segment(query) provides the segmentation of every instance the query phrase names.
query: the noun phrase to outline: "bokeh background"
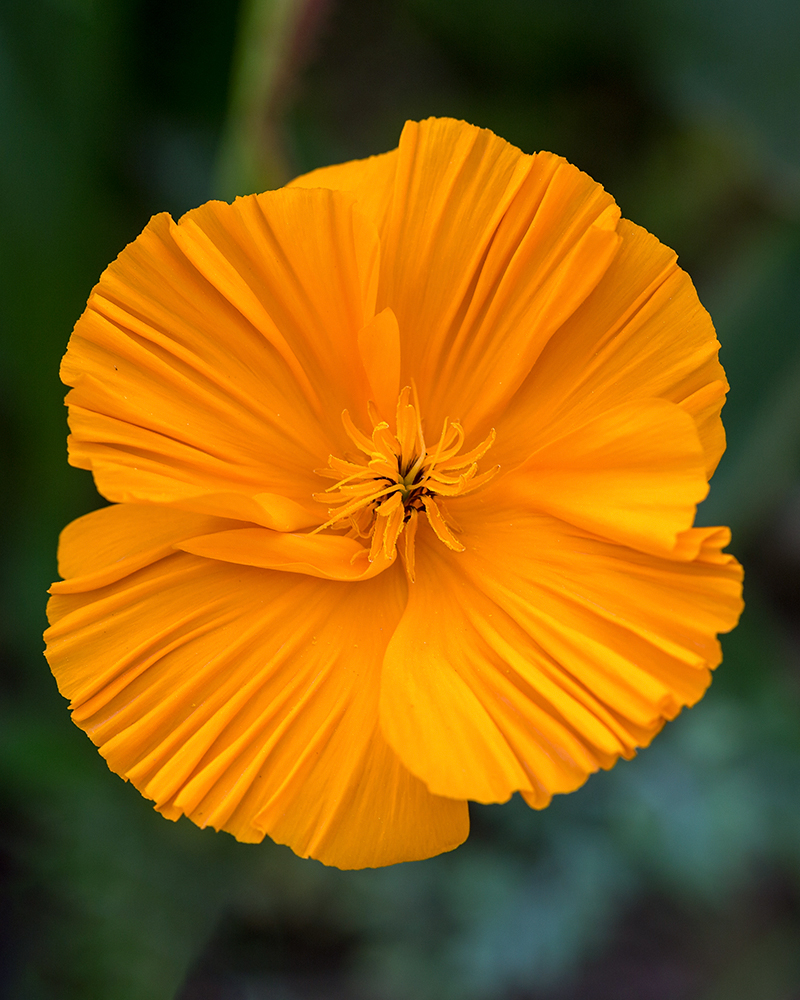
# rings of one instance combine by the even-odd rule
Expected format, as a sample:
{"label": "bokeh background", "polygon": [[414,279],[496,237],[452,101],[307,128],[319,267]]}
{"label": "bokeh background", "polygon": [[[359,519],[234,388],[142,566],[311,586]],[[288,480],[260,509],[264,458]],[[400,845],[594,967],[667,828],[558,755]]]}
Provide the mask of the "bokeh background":
{"label": "bokeh background", "polygon": [[[798,1000],[800,987],[800,7],[795,0],[342,0],[4,0],[0,4],[0,458],[2,517],[2,703],[0,725],[0,997],[28,1000],[226,1000],[374,997],[393,1000]],[[732,524],[735,550],[745,564],[747,609],[707,698],[667,728],[652,747],[539,814],[518,803],[472,809],[472,838],[452,855],[383,870],[347,873],[298,859],[286,847],[238,845],[228,836],[168,822],[114,775],[70,720],[41,655],[46,587],[54,577],[57,534],[69,520],[100,505],[89,475],[66,466],[65,415],[57,370],[70,330],[102,269],[158,210],[178,215],[207,199],[271,187],[315,166],[392,149],[405,118],[453,115],[490,128],[528,152],[543,148],[562,153],[606,186],[629,216],[677,250],[717,325],[732,391],[724,413],[730,445],[700,514],[702,522]]]}

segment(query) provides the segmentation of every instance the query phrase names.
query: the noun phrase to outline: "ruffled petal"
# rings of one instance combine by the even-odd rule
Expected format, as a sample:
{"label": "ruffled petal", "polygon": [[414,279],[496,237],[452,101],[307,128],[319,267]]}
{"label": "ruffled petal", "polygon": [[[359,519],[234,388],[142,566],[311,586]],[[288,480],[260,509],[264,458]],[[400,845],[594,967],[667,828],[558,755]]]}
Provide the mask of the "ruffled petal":
{"label": "ruffled petal", "polygon": [[526,511],[549,514],[621,544],[666,557],[683,557],[683,549],[678,546],[679,536],[692,527],[697,505],[707,494],[703,451],[693,419],[676,404],[656,399],[620,404],[564,435],[537,445],[528,461],[492,488],[492,497],[501,492],[513,496]]}
{"label": "ruffled petal", "polygon": [[360,209],[376,227],[380,235],[384,233],[393,196],[398,154],[396,149],[389,152],[363,159],[320,168],[296,178],[287,187],[322,188],[348,193],[356,199]]}
{"label": "ruffled petal", "polygon": [[[215,562],[179,552],[156,561],[117,582],[88,593],[53,596],[49,604],[48,657],[62,693],[71,700],[74,721],[92,737],[113,770],[132,782],[170,819],[185,814],[199,825],[228,830],[241,840],[255,842],[267,835],[300,853],[343,868],[375,866],[430,856],[455,847],[467,836],[467,804],[431,795],[388,748],[377,723],[381,656],[405,603],[406,585],[402,571],[388,572],[357,586]],[[97,517],[77,522],[70,545],[81,535],[88,547],[105,526]],[[114,517],[136,524],[139,512],[123,506]]]}
{"label": "ruffled petal", "polygon": [[526,380],[497,425],[498,439],[492,456],[506,468],[527,458],[531,436],[555,438],[568,433],[598,414],[624,402],[657,397],[679,404],[695,420],[705,453],[706,474],[709,479],[726,445],[720,415],[728,385],[717,357],[719,346],[710,317],[701,305],[689,276],[677,266],[676,254],[643,229],[623,219],[617,230],[622,238],[620,251],[593,292],[549,341]]}
{"label": "ruffled petal", "polygon": [[407,122],[400,139],[394,197],[382,239],[382,262],[377,308],[391,306],[398,318],[402,343],[402,384],[415,380],[430,432],[437,433],[445,417],[457,418],[480,435],[517,389],[549,337],[591,292],[614,256],[619,241],[615,229],[620,213],[610,196],[595,182],[559,157],[544,152],[530,157],[491,133],[450,119],[432,119],[419,123]]}
{"label": "ruffled petal", "polygon": [[114,501],[177,504],[184,509],[254,521],[283,531],[319,523],[319,507],[310,497],[320,484],[313,471],[347,446],[339,416],[344,407],[366,420],[367,381],[358,347],[358,334],[374,314],[379,248],[375,227],[355,209],[351,197],[330,191],[281,190],[239,199],[232,205],[213,202],[185,215],[177,225],[167,215],[157,216],[104,274],[74,332],[61,374],[70,386],[71,462],[93,470],[99,490]]}
{"label": "ruffled petal", "polygon": [[61,594],[86,592],[109,585],[171,554],[182,540],[201,534],[227,530],[241,526],[238,521],[200,515],[149,505],[112,505],[76,519],[61,532],[58,551],[58,568],[63,580],[52,585],[51,592]]}
{"label": "ruffled petal", "polygon": [[381,548],[371,562],[369,550],[352,538],[329,534],[298,534],[273,531],[260,527],[223,530],[210,534],[182,539],[175,547],[181,550],[204,557],[237,564],[304,574],[331,580],[356,582],[370,579],[393,565],[397,553],[393,550],[388,557]]}
{"label": "ruffled petal", "polygon": [[403,355],[402,382],[416,381],[428,424],[437,432],[445,416],[455,417],[481,433],[523,381],[551,333],[577,308],[594,287],[616,253],[619,210],[603,188],[561,158],[545,152],[531,157],[491,133],[450,118],[406,123],[398,149],[382,156],[314,171],[292,182],[305,187],[322,186],[350,192],[378,227],[383,247],[379,307],[392,307],[399,321]]}
{"label": "ruffled petal", "polygon": [[486,510],[472,497],[458,508],[466,551],[454,555],[422,532],[418,533],[416,578],[405,613],[386,651],[381,693],[381,724],[389,742],[407,766],[437,794],[500,802],[519,789],[531,806],[544,807],[554,793],[576,789],[590,773],[647,744],[663,723],[700,698],[720,657],[716,633],[733,627],[741,610],[741,567],[720,549],[729,541],[726,529],[690,529],[698,556],[693,562],[666,560],[596,539],[555,519],[524,514],[517,508]]}

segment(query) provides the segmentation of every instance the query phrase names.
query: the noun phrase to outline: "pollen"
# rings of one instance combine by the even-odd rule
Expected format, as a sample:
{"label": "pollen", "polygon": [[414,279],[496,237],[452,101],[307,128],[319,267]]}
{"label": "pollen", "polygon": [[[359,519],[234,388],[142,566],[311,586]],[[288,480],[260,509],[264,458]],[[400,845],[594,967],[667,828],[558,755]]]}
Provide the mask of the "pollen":
{"label": "pollen", "polygon": [[391,560],[398,546],[409,580],[413,582],[415,571],[414,545],[419,516],[423,513],[438,539],[451,550],[461,553],[465,547],[457,537],[458,528],[442,501],[474,492],[484,486],[498,473],[499,465],[478,475],[478,462],[495,442],[495,430],[475,449],[460,454],[466,435],[460,423],[447,418],[437,443],[431,448],[426,447],[418,399],[412,387],[405,387],[398,396],[395,433],[377,414],[373,405],[368,406],[373,431],[369,437],[356,427],[346,409],[341,415],[347,434],[360,453],[356,461],[329,456],[329,466],[316,472],[337,482],[322,493],[314,494],[314,499],[328,506],[329,519],[316,530],[346,529],[349,536],[370,540],[369,558],[371,563],[380,554]]}

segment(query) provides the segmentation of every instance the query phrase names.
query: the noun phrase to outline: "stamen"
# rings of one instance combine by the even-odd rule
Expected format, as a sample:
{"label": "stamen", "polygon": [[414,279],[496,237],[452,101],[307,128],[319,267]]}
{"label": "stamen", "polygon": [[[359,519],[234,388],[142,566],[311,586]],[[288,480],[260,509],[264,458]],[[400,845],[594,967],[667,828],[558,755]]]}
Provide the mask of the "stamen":
{"label": "stamen", "polygon": [[373,445],[372,440],[368,438],[359,431],[353,423],[348,411],[345,409],[342,413],[342,421],[346,432],[355,445],[367,455],[372,455]]}
{"label": "stamen", "polygon": [[418,519],[418,512],[416,508],[412,508],[408,517],[403,536],[404,543],[402,555],[407,576],[412,584],[415,580],[415,548],[414,543],[416,534]]}
{"label": "stamen", "polygon": [[313,494],[313,498],[328,505],[328,519],[311,533],[329,529],[346,531],[349,537],[369,539],[369,561],[374,561],[380,554],[391,561],[399,545],[409,582],[415,579],[415,540],[420,513],[424,512],[431,528],[442,543],[456,553],[466,550],[455,534],[459,529],[441,504],[441,498],[453,498],[473,492],[487,484],[499,472],[499,466],[477,475],[478,461],[495,441],[494,431],[477,447],[462,455],[458,454],[465,440],[465,432],[459,422],[446,419],[436,446],[430,453],[426,449],[416,387],[412,384],[400,391],[396,409],[396,425],[394,435],[387,422],[381,419],[372,403],[368,404],[368,413],[372,426],[371,438],[357,428],[346,410],[342,414],[343,427],[349,438],[366,459],[348,460],[330,456],[328,468],[317,471],[320,475],[337,481],[323,492]]}
{"label": "stamen", "polygon": [[402,391],[398,400],[396,416],[397,439],[400,446],[400,470],[404,475],[411,467],[415,453],[419,450],[424,456],[424,442],[418,440],[418,426],[417,415],[413,406],[408,403],[409,392],[407,388]]}
{"label": "stamen", "polygon": [[437,536],[446,546],[455,551],[465,551],[465,547],[457,540],[447,526],[440,510],[438,506],[432,498],[428,498],[425,505],[425,511],[430,524]]}

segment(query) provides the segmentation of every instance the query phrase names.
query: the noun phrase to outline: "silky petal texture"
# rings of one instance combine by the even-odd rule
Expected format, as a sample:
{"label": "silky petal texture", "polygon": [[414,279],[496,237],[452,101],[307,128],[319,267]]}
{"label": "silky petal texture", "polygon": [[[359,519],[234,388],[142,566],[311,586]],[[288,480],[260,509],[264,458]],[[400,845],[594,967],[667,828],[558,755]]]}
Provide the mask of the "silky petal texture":
{"label": "silky petal texture", "polygon": [[[378,728],[379,667],[385,646],[405,604],[406,584],[401,570],[354,587],[297,575],[233,566],[177,552],[95,592],[52,597],[49,607],[48,657],[62,693],[71,700],[74,721],[90,735],[113,770],[132,781],[170,819],[186,813],[197,825],[226,829],[243,841],[259,841],[267,834],[297,852],[343,868],[367,867],[430,856],[455,847],[467,836],[467,804],[433,795],[401,765]],[[109,532],[106,519],[91,514],[72,533],[83,536],[86,550],[104,547]],[[128,506],[116,508],[113,545],[124,520],[139,526],[141,512]],[[84,577],[95,568],[89,563],[75,567]],[[133,535],[127,558],[136,554]]]}
{"label": "silky petal texture", "polygon": [[77,593],[94,590],[116,582],[174,552],[176,544],[184,539],[214,531],[224,532],[240,525],[238,521],[193,514],[155,506],[111,505],[77,519],[69,524],[60,535],[58,553],[58,570],[65,579],[51,586],[51,593]]}
{"label": "silky petal texture", "polygon": [[423,530],[417,534],[416,584],[410,589],[408,606],[387,648],[381,688],[381,723],[387,739],[406,765],[435,793],[485,802],[503,801],[519,789],[531,806],[545,807],[554,793],[574,790],[597,768],[611,766],[619,756],[630,757],[686,705],[694,704],[702,695],[721,656],[715,634],[733,627],[741,610],[741,569],[733,558],[720,552],[730,537],[725,529],[697,529],[699,556],[691,563],[666,560],[601,541],[552,518],[481,506],[477,498],[467,498],[458,511],[467,551],[457,555],[446,551]]}
{"label": "silky petal texture", "polygon": [[[458,418],[481,435],[522,382],[548,339],[593,289],[617,252],[619,210],[602,187],[561,158],[547,152],[530,157],[490,132],[450,119],[431,119],[405,125],[397,152],[393,196],[389,210],[382,194],[379,215],[373,217],[381,235],[382,257],[378,309],[389,305],[397,316],[403,341],[402,383],[415,379],[431,433],[436,433],[445,417]],[[390,173],[389,163],[366,168],[364,160],[349,171],[334,167],[299,179],[303,183],[344,184],[360,202],[373,204],[374,195],[368,186],[378,174],[382,191]]]}
{"label": "silky petal texture", "polygon": [[386,308],[372,319],[359,334],[358,343],[361,356],[368,379],[371,400],[376,404],[379,413],[390,425],[394,423],[397,401],[400,389],[401,342],[397,320],[391,309]]}
{"label": "silky petal texture", "polygon": [[75,387],[69,395],[72,463],[92,470],[101,493],[116,501],[173,504],[189,510],[253,521],[278,530],[293,530],[319,522],[320,508],[310,497],[320,484],[313,470],[348,446],[339,417],[344,407],[366,420],[367,381],[358,348],[358,334],[374,314],[379,249],[376,231],[345,194],[325,191],[284,190],[236,200],[232,206],[214,201],[184,216],[177,225],[166,215],[158,216],[104,273],[77,325],[62,367],[62,380]]}
{"label": "silky petal texture", "polygon": [[389,152],[359,160],[320,168],[296,178],[286,186],[290,188],[321,188],[345,192],[356,198],[360,208],[377,227],[379,234],[383,233],[393,197],[398,155],[398,149]]}
{"label": "silky petal texture", "polygon": [[388,558],[381,552],[369,563],[369,550],[351,538],[336,535],[280,533],[263,528],[239,528],[232,530],[222,530],[212,534],[182,539],[174,544],[177,549],[205,557],[238,564],[305,574],[331,580],[356,582],[372,578],[392,565],[396,554],[394,550]]}
{"label": "silky petal texture", "polygon": [[603,413],[561,437],[549,439],[501,485],[504,495],[518,500],[529,511],[547,513],[593,533],[646,552],[667,557],[684,555],[678,544],[679,536],[692,527],[697,505],[707,494],[703,451],[693,419],[677,405],[658,399],[622,404]]}
{"label": "silky petal texture", "polygon": [[709,315],[701,305],[689,276],[678,267],[675,254],[643,229],[623,219],[618,230],[622,238],[621,249],[595,290],[549,341],[526,380],[497,425],[498,439],[491,456],[506,469],[526,459],[537,441],[550,441],[619,403],[660,397],[679,405],[694,418],[705,453],[706,475],[710,478],[726,445],[720,415],[728,386],[717,356],[719,347]]}

